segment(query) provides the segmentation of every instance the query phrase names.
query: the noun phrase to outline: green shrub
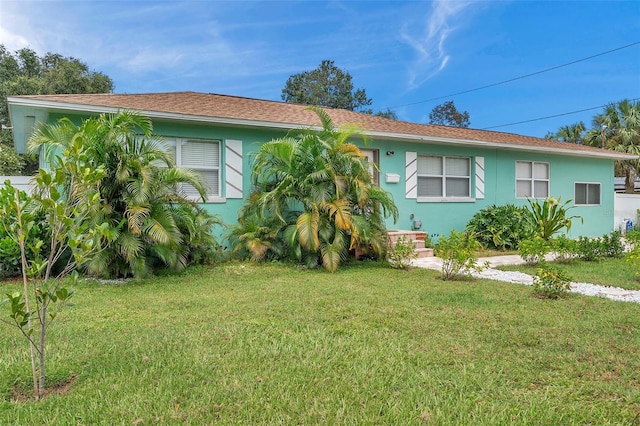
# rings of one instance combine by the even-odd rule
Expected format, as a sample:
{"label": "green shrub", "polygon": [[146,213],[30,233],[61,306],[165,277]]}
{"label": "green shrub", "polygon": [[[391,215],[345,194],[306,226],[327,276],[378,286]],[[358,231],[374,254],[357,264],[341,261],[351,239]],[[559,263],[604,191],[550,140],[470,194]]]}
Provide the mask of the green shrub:
{"label": "green shrub", "polygon": [[533,289],[535,294],[544,298],[556,299],[566,295],[571,288],[571,283],[572,279],[566,272],[559,268],[548,264],[547,262],[542,262],[540,267],[538,268],[534,277]]}
{"label": "green shrub", "polygon": [[403,235],[394,243],[396,244],[390,243],[387,251],[387,260],[392,267],[398,269],[409,269],[411,265],[412,260],[416,259],[418,255],[415,250],[416,246],[412,240]]}
{"label": "green shrub", "polygon": [[626,255],[626,261],[631,267],[634,271],[636,279],[640,279],[640,231],[634,230],[625,234],[625,238],[630,247],[630,249]]}
{"label": "green shrub", "polygon": [[626,261],[628,265],[630,265],[634,272],[637,281],[640,279],[640,245],[636,244],[633,249],[626,254]]}
{"label": "green shrub", "polygon": [[550,241],[551,245],[551,249],[557,254],[557,261],[565,263],[570,261],[576,256],[578,248],[577,242],[575,240],[568,238],[563,234],[555,238]]}
{"label": "green shrub", "polygon": [[607,234],[603,235],[601,239],[602,247],[603,252],[606,257],[621,257],[624,252],[624,248],[621,237],[621,233],[619,231],[615,231],[608,235]]}
{"label": "green shrub", "polygon": [[590,238],[580,236],[577,241],[577,255],[581,260],[588,261],[595,261],[605,256],[606,251],[601,240],[597,238]]}
{"label": "green shrub", "polygon": [[461,275],[469,275],[475,270],[479,269],[475,255],[475,251],[480,248],[480,244],[471,233],[459,232],[452,230],[448,236],[441,236],[434,248],[434,253],[443,260],[443,265],[441,271],[441,276],[443,280],[449,280]]}
{"label": "green shrub", "polygon": [[519,255],[529,264],[536,264],[545,260],[545,255],[551,251],[551,246],[549,242],[538,236],[531,239],[521,241],[518,247]]}
{"label": "green shrub", "polygon": [[526,207],[519,207],[512,204],[508,204],[500,206],[493,205],[478,211],[467,224],[467,231],[473,233],[480,244],[487,248],[492,248],[504,250],[516,248],[523,239],[527,238],[530,233],[530,228],[526,219],[527,211]]}

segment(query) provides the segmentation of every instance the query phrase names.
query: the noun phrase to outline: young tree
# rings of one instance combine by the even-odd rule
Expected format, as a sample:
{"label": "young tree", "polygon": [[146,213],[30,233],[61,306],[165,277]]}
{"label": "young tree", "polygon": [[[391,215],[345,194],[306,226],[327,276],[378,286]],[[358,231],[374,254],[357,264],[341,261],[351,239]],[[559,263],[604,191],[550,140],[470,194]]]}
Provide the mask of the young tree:
{"label": "young tree", "polygon": [[295,74],[289,77],[282,91],[281,97],[284,102],[344,109],[362,112],[371,113],[370,109],[364,108],[372,104],[372,100],[368,98],[364,89],[353,90],[352,76],[347,72],[335,66],[334,61],[324,59],[316,69]]}
{"label": "young tree", "polygon": [[255,189],[247,201],[240,215],[239,226],[232,232],[239,246],[251,252],[254,259],[261,259],[271,254],[278,258],[288,250],[289,256],[313,266],[320,264],[330,271],[335,271],[350,249],[368,250],[383,257],[387,239],[384,218],[392,215],[397,220],[398,211],[390,195],[373,183],[368,164],[360,150],[348,140],[358,135],[354,128],[346,127],[336,129],[327,113],[319,108],[310,108],[317,113],[323,125],[320,131],[305,130],[296,135],[273,140],[261,146],[256,154],[252,172],[252,179]]}
{"label": "young tree", "polygon": [[[57,153],[50,172],[42,168],[34,178],[35,190],[32,198],[21,194],[8,183],[0,192],[0,224],[20,248],[23,291],[11,294],[1,302],[10,304],[9,321],[2,320],[16,327],[28,341],[30,350],[34,395],[36,400],[43,396],[46,382],[46,344],[49,327],[73,293],[65,287],[65,278],[70,274],[77,279],[76,269],[83,264],[100,249],[101,237],[110,238],[110,229],[107,223],[94,220],[101,204],[99,183],[105,174],[104,166],[94,167],[90,160],[89,148],[84,145],[83,128],[68,133],[69,128],[64,128],[52,136],[66,140],[66,150]],[[33,231],[37,211],[44,214],[50,230],[48,241],[38,239]],[[40,254],[44,244],[48,244],[47,257]]]}
{"label": "young tree", "polygon": [[455,106],[454,101],[448,101],[433,108],[429,115],[429,124],[442,125],[464,128],[468,128],[470,124],[468,111],[459,112]]}

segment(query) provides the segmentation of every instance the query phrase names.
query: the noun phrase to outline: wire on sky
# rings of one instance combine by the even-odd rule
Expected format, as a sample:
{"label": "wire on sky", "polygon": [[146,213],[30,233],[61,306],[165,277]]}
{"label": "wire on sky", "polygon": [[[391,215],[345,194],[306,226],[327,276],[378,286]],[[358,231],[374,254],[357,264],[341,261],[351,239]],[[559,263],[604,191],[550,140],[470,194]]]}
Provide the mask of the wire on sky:
{"label": "wire on sky", "polygon": [[[526,123],[544,120],[559,117],[578,113],[607,107],[607,105],[600,105],[602,106],[593,107],[559,114],[532,119],[516,122],[511,123],[492,126],[482,128],[479,130],[486,130],[509,126]],[[640,100],[640,98],[629,99],[631,102]]]}
{"label": "wire on sky", "polygon": [[488,88],[504,84],[537,75],[564,67],[585,61],[601,56],[624,49],[640,44],[640,40],[630,44],[599,53],[563,64],[545,69],[521,76],[498,82],[459,92],[447,95],[437,97],[421,101],[390,107],[391,110],[399,107],[410,106],[429,102],[439,100]]}

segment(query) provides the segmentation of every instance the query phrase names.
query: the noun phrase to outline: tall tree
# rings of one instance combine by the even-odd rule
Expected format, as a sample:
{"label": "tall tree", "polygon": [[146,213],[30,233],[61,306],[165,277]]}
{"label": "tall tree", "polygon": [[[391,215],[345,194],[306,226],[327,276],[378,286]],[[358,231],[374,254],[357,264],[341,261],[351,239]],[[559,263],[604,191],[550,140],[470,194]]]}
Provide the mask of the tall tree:
{"label": "tall tree", "polygon": [[[108,93],[113,91],[113,81],[103,73],[91,71],[86,64],[73,57],[64,57],[58,54],[48,53],[42,57],[38,56],[36,52],[27,48],[21,49],[12,54],[6,49],[4,45],[0,44],[0,123],[9,128],[7,96],[22,95],[88,93]],[[13,149],[13,137],[10,129],[0,130],[0,174],[15,174],[21,170],[21,164],[24,160],[8,153]],[[30,160],[28,172],[38,165]]]}
{"label": "tall tree", "polygon": [[464,128],[468,128],[470,124],[469,120],[470,116],[468,111],[459,112],[455,106],[454,101],[448,101],[433,108],[429,115],[429,124],[443,125]]}
{"label": "tall tree", "polygon": [[350,249],[358,249],[383,255],[386,249],[386,232],[384,218],[392,215],[396,221],[398,212],[391,196],[372,181],[369,164],[356,146],[348,141],[359,133],[351,127],[335,128],[329,116],[321,108],[311,108],[321,118],[322,128],[319,132],[306,130],[297,135],[274,140],[262,145],[256,153],[252,174],[255,191],[247,201],[240,215],[239,224],[233,233],[239,247],[250,252],[255,260],[271,255],[278,258],[288,252],[290,256],[313,266],[320,264],[330,271],[335,271]]}
{"label": "tall tree", "polygon": [[581,144],[583,143],[585,135],[584,133],[586,129],[584,122],[580,121],[580,122],[565,126],[560,127],[556,133],[549,132],[546,139],[551,139],[570,143]]}
{"label": "tall tree", "polygon": [[283,88],[281,97],[284,102],[344,109],[361,112],[371,113],[370,109],[364,108],[372,104],[372,100],[368,98],[364,89],[354,90],[351,74],[339,68],[330,60],[323,60],[316,69],[291,75]]}
{"label": "tall tree", "polygon": [[[625,100],[607,105],[602,113],[595,116],[592,121],[593,128],[586,134],[585,141],[588,145],[603,147],[608,149],[631,154],[640,155],[640,102],[632,102]],[[616,161],[616,175],[625,175],[625,191],[632,194],[635,190],[635,180],[638,175],[640,162],[637,160]]]}

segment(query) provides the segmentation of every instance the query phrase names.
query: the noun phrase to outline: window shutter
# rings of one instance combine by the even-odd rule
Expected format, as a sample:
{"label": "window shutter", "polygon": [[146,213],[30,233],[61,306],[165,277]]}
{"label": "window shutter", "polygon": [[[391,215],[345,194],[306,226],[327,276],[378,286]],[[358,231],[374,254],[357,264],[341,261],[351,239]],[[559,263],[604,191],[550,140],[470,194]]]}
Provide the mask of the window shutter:
{"label": "window shutter", "polygon": [[475,157],[475,199],[485,199],[485,178],[484,157]]}
{"label": "window shutter", "polygon": [[225,141],[225,186],[226,198],[239,199],[243,198],[243,173],[242,140],[229,140],[231,139]]}
{"label": "window shutter", "polygon": [[405,157],[405,195],[407,199],[417,199],[417,152],[406,152]]}

